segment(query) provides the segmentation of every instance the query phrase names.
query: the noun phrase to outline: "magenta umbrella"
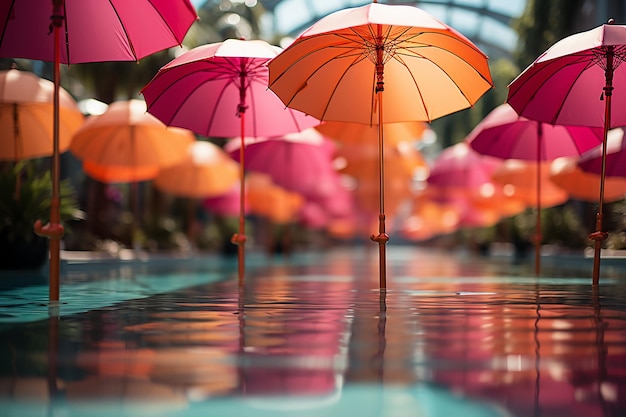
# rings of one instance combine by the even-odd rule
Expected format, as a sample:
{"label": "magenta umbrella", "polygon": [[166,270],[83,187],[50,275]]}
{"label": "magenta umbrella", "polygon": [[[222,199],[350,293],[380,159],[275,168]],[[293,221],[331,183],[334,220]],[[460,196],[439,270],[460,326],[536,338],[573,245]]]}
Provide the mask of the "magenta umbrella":
{"label": "magenta umbrella", "polygon": [[[332,154],[325,138],[318,136],[318,140],[309,136],[308,130],[297,134],[293,134],[247,142],[243,153],[246,161],[246,168],[251,171],[261,172],[269,175],[274,183],[290,191],[296,192],[307,198],[322,198],[328,196],[335,190],[339,177],[332,163]],[[224,147],[234,159],[239,161],[241,156],[240,140],[232,140]]]}
{"label": "magenta umbrella", "polygon": [[[626,95],[622,92],[626,85],[626,66],[621,65],[626,59],[626,26],[613,24],[612,19],[608,24],[604,24],[588,31],[574,34],[559,41],[542,54],[509,85],[508,102],[519,114],[527,118],[553,124],[590,126],[603,128],[602,163],[598,212],[596,216],[596,230],[589,236],[595,243],[593,274],[592,282],[595,287],[599,281],[601,242],[608,237],[608,233],[602,231],[602,217],[604,193],[606,147],[607,131],[612,128],[626,125]],[[612,107],[613,91],[616,87],[620,93],[615,96],[616,106]]]}
{"label": "magenta umbrella", "polygon": [[0,3],[0,57],[35,59],[54,62],[54,111],[53,122],[52,192],[50,224],[43,226],[38,222],[35,226],[35,232],[50,238],[50,301],[59,301],[60,249],[60,240],[64,233],[60,220],[59,206],[60,188],[59,150],[58,146],[59,116],[60,63],[68,64],[107,61],[134,61],[161,50],[181,44],[186,33],[198,17],[190,0],[139,0],[135,1],[119,0],[6,0]]}
{"label": "magenta umbrella", "polygon": [[492,110],[469,134],[465,139],[471,148],[482,154],[504,159],[513,159],[533,161],[537,167],[536,178],[537,206],[535,238],[535,272],[538,276],[540,272],[541,230],[541,201],[539,197],[541,193],[541,161],[550,161],[562,156],[577,156],[590,149],[602,143],[602,129],[585,126],[555,125],[526,118],[518,115],[510,105],[505,103]]}
{"label": "magenta umbrella", "polygon": [[[267,88],[269,74],[266,63],[283,50],[260,40],[248,40],[228,39],[222,42],[199,46],[181,55],[162,67],[151,81],[141,90],[148,104],[148,111],[168,125],[186,128],[198,134],[209,137],[242,137],[267,137],[295,132],[317,125],[319,121],[298,111],[286,108],[280,99]],[[239,284],[243,285],[245,232],[244,220],[245,172],[245,163],[242,144],[240,163],[240,207],[239,232],[232,237],[232,242],[238,246]]]}

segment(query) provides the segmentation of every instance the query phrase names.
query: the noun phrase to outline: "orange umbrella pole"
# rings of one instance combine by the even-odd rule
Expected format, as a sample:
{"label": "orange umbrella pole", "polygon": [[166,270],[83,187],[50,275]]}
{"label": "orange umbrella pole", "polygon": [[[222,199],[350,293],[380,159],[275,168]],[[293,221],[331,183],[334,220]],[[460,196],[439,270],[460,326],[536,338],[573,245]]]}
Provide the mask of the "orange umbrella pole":
{"label": "orange umbrella pole", "polygon": [[613,64],[614,50],[613,46],[608,46],[606,55],[605,84],[604,90],[605,104],[604,126],[602,150],[600,192],[598,210],[596,217],[596,230],[588,236],[594,241],[594,259],[592,281],[594,287],[599,284],[600,259],[602,243],[608,236],[607,232],[602,231],[603,225],[603,205],[606,170],[606,158],[607,136],[611,121],[611,102],[613,87],[612,83],[613,79]]}
{"label": "orange umbrella pole", "polygon": [[238,285],[243,287],[245,266],[245,256],[244,252],[246,239],[245,232],[245,174],[244,155],[245,143],[244,139],[245,129],[245,112],[246,108],[245,103],[245,94],[244,79],[245,75],[242,75],[241,100],[239,105],[238,112],[240,119],[241,128],[240,159],[240,204],[239,227],[238,233],[234,234],[230,241],[238,247]]}
{"label": "orange umbrella pole", "polygon": [[34,225],[34,230],[37,235],[48,237],[50,240],[50,257],[49,298],[49,302],[58,302],[60,297],[60,282],[60,240],[64,233],[64,229],[60,222],[60,179],[59,134],[59,101],[60,79],[60,29],[64,18],[62,8],[63,0],[53,0],[53,12],[51,17],[54,30],[54,75],[53,118],[53,149],[51,173],[52,181],[52,191],[50,215],[50,221],[47,225],[43,226],[41,220],[37,220]]}
{"label": "orange umbrella pole", "polygon": [[[376,91],[378,104],[378,130],[379,174],[379,190],[380,188],[379,199],[380,212],[379,217],[379,231],[378,235],[371,235],[370,239],[379,244],[379,268],[380,274],[379,282],[381,290],[386,288],[386,247],[389,237],[386,233],[385,226],[384,201],[384,176],[383,125],[383,104],[382,99],[384,87],[383,74],[384,67],[382,53],[382,45],[377,47],[377,63],[376,67],[377,77]],[[381,29],[379,25],[379,33]]]}
{"label": "orange umbrella pole", "polygon": [[537,160],[536,171],[537,179],[536,177],[537,191],[536,195],[537,199],[536,208],[537,211],[536,216],[535,243],[535,275],[540,276],[541,260],[541,248],[542,240],[541,217],[541,158],[542,126],[541,122],[537,122],[538,129],[537,140]]}

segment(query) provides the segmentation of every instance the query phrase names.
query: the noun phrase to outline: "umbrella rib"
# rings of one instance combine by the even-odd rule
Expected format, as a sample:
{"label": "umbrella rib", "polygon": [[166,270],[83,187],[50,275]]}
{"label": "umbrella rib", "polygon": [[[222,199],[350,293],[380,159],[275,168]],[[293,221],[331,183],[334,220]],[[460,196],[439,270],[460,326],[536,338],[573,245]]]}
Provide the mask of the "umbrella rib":
{"label": "umbrella rib", "polygon": [[[178,39],[177,35],[176,34],[172,29],[171,25],[167,24],[165,25],[167,29],[171,35],[177,42],[180,47],[182,44],[182,40],[184,39]],[[154,6],[154,4],[151,0],[149,3],[164,23],[168,21],[167,20],[163,15],[158,8]],[[189,2],[184,2],[185,5],[189,10],[192,14],[196,15],[196,11],[187,3]],[[131,44],[130,39],[129,37],[129,42],[130,43],[132,48],[132,42]],[[133,47],[133,53],[136,55]]]}
{"label": "umbrella rib", "polygon": [[[332,49],[347,49],[349,53],[342,53],[332,58],[331,60],[354,56],[364,56],[360,50],[346,43],[340,43],[331,45],[325,44],[324,46],[312,49],[306,53],[298,57],[286,68],[279,74],[269,84],[270,89],[293,67],[297,64],[315,54],[323,50]],[[324,63],[313,71],[304,81],[304,83],[301,88],[294,92],[293,96],[287,101],[286,105],[289,106],[297,94],[307,85],[307,81],[328,63]],[[301,44],[316,40],[318,38],[324,36],[329,36],[328,34],[321,34],[304,38],[299,42]],[[345,41],[352,42],[349,38],[338,34],[332,34],[330,36],[341,39]],[[279,54],[275,59],[280,58]],[[285,51],[289,51],[288,47]]]}
{"label": "umbrella rib", "polygon": [[[112,1],[108,0],[112,9],[117,17],[117,18],[124,33],[126,42],[131,50],[131,52],[136,61],[140,60],[139,59],[132,41],[131,37],[130,37],[125,25],[121,18],[121,17]],[[65,0],[63,3],[65,8]],[[66,35],[68,32],[66,29]],[[67,26],[67,19],[66,24]]]}
{"label": "umbrella rib", "polygon": [[[2,31],[0,34],[0,45],[2,45],[4,41],[4,36],[5,36],[8,25],[9,20],[8,19],[4,21],[4,26],[2,27]],[[13,7],[14,7],[17,0],[13,0],[11,3],[10,7],[8,9],[8,16],[11,16],[13,13]]]}

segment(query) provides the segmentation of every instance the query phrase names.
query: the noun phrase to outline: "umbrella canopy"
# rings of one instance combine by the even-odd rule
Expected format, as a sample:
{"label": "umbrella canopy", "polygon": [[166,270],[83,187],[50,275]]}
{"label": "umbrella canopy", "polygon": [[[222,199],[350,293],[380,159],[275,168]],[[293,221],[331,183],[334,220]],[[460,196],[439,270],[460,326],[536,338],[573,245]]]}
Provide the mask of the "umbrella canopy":
{"label": "umbrella canopy", "polygon": [[[551,181],[559,187],[564,190],[573,198],[578,200],[592,202],[596,201],[599,193],[599,174],[587,172],[578,166],[578,158],[574,157],[562,157],[554,160],[550,166],[549,176]],[[626,178],[614,177],[607,177],[605,181],[604,200],[608,202],[617,201],[626,198]]]}
{"label": "umbrella canopy", "polygon": [[[353,143],[358,142],[363,146],[369,146],[375,149],[378,141],[378,127],[375,125],[371,125],[359,123],[328,121],[321,124],[315,128],[324,135],[341,143]],[[412,142],[421,139],[424,132],[430,128],[426,123],[418,121],[407,121],[409,122],[386,123],[383,126],[383,133],[385,140],[385,145],[394,145],[400,142]]]}
{"label": "umbrella canopy", "polygon": [[[626,177],[626,140],[624,140],[624,128],[616,128],[608,132],[604,161],[604,172],[607,177]],[[603,169],[603,150],[601,146],[598,146],[581,155],[578,163],[582,170],[590,173],[601,174]]]}
{"label": "umbrella canopy", "polygon": [[[519,116],[509,104],[505,103],[495,108],[471,131],[466,140],[474,150],[480,153],[504,159],[534,161],[537,172],[524,172],[524,179],[535,177],[535,185],[526,189],[533,188],[536,192],[535,200],[537,209],[535,241],[536,254],[535,259],[535,273],[539,275],[540,269],[541,223],[542,179],[547,179],[545,174],[541,173],[542,161],[549,161],[561,156],[576,156],[602,143],[602,129],[588,126],[555,125]],[[548,195],[555,196],[555,191],[551,190]]]}
{"label": "umbrella canopy", "polygon": [[[283,50],[260,40],[249,40],[228,39],[222,42],[199,46],[179,56],[160,69],[153,79],[141,90],[148,104],[148,111],[168,125],[184,127],[206,137],[241,137],[264,137],[286,134],[317,125],[319,121],[300,112],[285,107],[275,94],[267,89],[269,73],[266,63]],[[240,207],[239,230],[233,237],[232,242],[238,245],[239,283],[243,284],[245,231],[244,212],[245,181],[244,177],[245,163],[242,144],[240,159]]]}
{"label": "umbrella canopy", "polygon": [[[213,196],[204,198],[202,204],[205,209],[210,212],[217,215],[231,217],[237,217],[239,213],[240,197],[240,189],[238,184],[237,186],[233,187],[225,193],[217,196]],[[247,207],[244,207],[247,213]]]}
{"label": "umbrella canopy", "polygon": [[[247,170],[268,174],[275,184],[287,190],[295,192],[311,198],[318,198],[328,196],[335,188],[338,178],[332,163],[332,155],[323,141],[316,143],[294,134],[295,135],[284,136],[249,142],[244,149],[244,156]],[[240,141],[236,139],[228,143],[225,148],[235,160],[240,161]]]}
{"label": "umbrella canopy", "polygon": [[52,189],[50,223],[44,226],[39,220],[34,224],[35,232],[50,239],[50,264],[49,299],[53,302],[59,301],[60,261],[60,240],[64,233],[57,202],[60,198],[60,159],[59,155],[60,117],[60,63],[70,64],[103,61],[135,61],[153,53],[182,43],[184,36],[198,16],[189,0],[138,0],[133,2],[64,0],[10,0],[0,3],[0,57],[35,59],[53,62],[54,97],[53,132],[53,150],[51,167]]}
{"label": "umbrella canopy", "polygon": [[[15,69],[0,71],[0,130],[3,138],[0,142],[0,160],[18,161],[19,160],[49,156],[53,155],[53,112],[54,84],[50,81],[38,77],[32,73]],[[59,152],[63,152],[68,149],[72,135],[84,123],[84,118],[72,96],[62,88],[59,93]]]}
{"label": "umbrella canopy", "polygon": [[196,140],[193,133],[184,129],[168,127],[147,112],[145,102],[138,100],[127,100],[111,103],[103,114],[89,117],[72,139],[69,150],[79,159],[87,164],[86,174],[94,174],[96,179],[117,182],[128,180],[132,184],[130,198],[133,209],[134,219],[133,228],[137,227],[140,220],[137,182],[142,180],[154,178],[159,169],[177,164],[187,158],[187,147]]}
{"label": "umbrella canopy", "polygon": [[[543,167],[539,169],[536,167],[536,163],[527,161],[511,159],[506,161],[493,171],[492,178],[494,182],[504,187],[504,192],[524,202],[525,205],[531,207],[549,207],[559,205],[565,203],[568,199],[568,194],[563,190],[555,185],[550,179],[549,162],[542,162]],[[538,172],[540,172],[539,185],[536,178]],[[537,192],[537,188],[541,189],[540,193]]]}
{"label": "umbrella canopy", "polygon": [[[622,110],[626,104],[626,95],[623,91],[626,86],[626,67],[622,64],[626,58],[626,25],[614,25],[612,21],[608,23],[584,32],[577,33],[560,40],[542,54],[509,85],[508,102],[521,116],[553,124],[591,126],[603,128],[603,156],[606,151],[606,137],[610,128],[626,125],[626,115]],[[589,236],[595,241],[594,248],[593,285],[598,285],[601,246],[608,234],[602,231],[602,220],[605,172],[601,170],[599,204],[596,219],[596,231]],[[612,106],[612,99],[616,99],[616,107]]]}
{"label": "umbrella canopy", "polygon": [[503,161],[493,157],[485,156],[471,149],[466,142],[461,142],[444,149],[437,157],[430,168],[430,173],[427,179],[428,186],[436,186],[440,188],[455,189],[461,189],[472,194],[478,194],[488,184],[492,183],[491,176],[497,167],[503,163]]}
{"label": "umbrella canopy", "polygon": [[[189,0],[96,1],[64,0],[60,2],[60,29],[63,34],[63,42],[60,48],[60,62],[66,64],[111,61],[137,61],[146,56],[169,47],[180,45],[189,28],[197,19],[195,9]],[[7,0],[0,5],[0,55],[5,57],[35,59],[53,62],[55,50],[54,37],[50,35],[51,12],[53,0]]]}
{"label": "umbrella canopy", "polygon": [[296,192],[289,191],[280,186],[275,184],[270,176],[262,173],[256,173],[248,176],[249,185],[246,195],[250,212],[263,217],[267,218],[276,223],[289,223],[295,219],[304,202],[304,197]]}
{"label": "umbrella canopy", "polygon": [[139,100],[126,100],[112,103],[102,115],[91,116],[75,134],[70,145],[70,150],[79,160],[94,162],[101,165],[124,167],[165,167],[177,164],[182,161],[188,156],[187,151],[188,146],[195,141],[195,136],[188,130],[168,127],[147,112],[145,103]]}
{"label": "umbrella canopy", "polygon": [[413,121],[429,121],[473,105],[492,85],[486,56],[463,35],[416,7],[404,5],[383,5],[375,2],[366,6],[344,9],[326,16],[307,29],[288,47],[268,64],[270,71],[269,87],[290,107],[302,111],[324,121],[356,122],[371,125],[378,124],[380,189],[379,201],[379,233],[370,237],[379,244],[380,260],[380,285],[386,287],[386,245],[388,238],[385,229],[384,194],[383,123]]}
{"label": "umbrella canopy", "polygon": [[[267,62],[283,49],[260,40],[248,40],[228,39],[223,42],[202,45],[182,54],[161,68],[152,80],[141,90],[148,104],[148,111],[168,125],[186,128],[206,137],[264,137],[280,135],[298,131],[317,125],[319,121],[300,112],[285,107],[275,94],[267,90],[268,78]],[[246,121],[241,127],[242,117],[245,113]]]}
{"label": "umbrella canopy", "polygon": [[161,190],[181,197],[198,198],[217,196],[228,193],[238,182],[239,174],[239,165],[230,158],[226,152],[216,145],[205,141],[197,141],[190,144],[188,148],[188,158],[177,164],[162,169],[154,181],[154,185]]}
{"label": "umbrella canopy", "polygon": [[82,168],[85,174],[98,181],[105,183],[127,183],[145,181],[153,179],[158,175],[160,168],[157,166],[130,166],[104,165],[91,161],[83,161]]}
{"label": "umbrella canopy", "polygon": [[519,116],[509,104],[505,103],[495,108],[474,128],[466,138],[471,148],[482,154],[504,159],[517,159],[531,161],[550,161],[563,156],[578,156],[590,149],[602,144],[603,132],[601,128],[586,126],[564,125],[555,125]]}
{"label": "umbrella canopy", "polygon": [[401,232],[408,239],[416,241],[421,241],[430,239],[438,235],[450,234],[457,230],[461,217],[461,212],[459,208],[451,203],[442,203],[424,198],[415,199],[411,212],[408,217],[402,221]]}
{"label": "umbrella canopy", "polygon": [[506,194],[502,186],[494,182],[492,177],[494,173],[504,162],[500,159],[480,154],[472,149],[466,142],[460,142],[443,150],[432,164],[427,182],[426,193],[437,202],[451,203],[459,207],[461,218],[459,222],[459,227],[475,227],[495,224],[500,218],[516,214],[522,211],[526,206],[521,200]]}

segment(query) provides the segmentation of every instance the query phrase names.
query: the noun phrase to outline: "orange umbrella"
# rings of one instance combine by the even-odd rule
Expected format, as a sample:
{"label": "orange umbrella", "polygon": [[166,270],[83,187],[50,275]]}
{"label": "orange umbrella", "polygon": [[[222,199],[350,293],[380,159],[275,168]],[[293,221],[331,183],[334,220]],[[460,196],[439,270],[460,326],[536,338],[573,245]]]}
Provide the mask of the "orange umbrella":
{"label": "orange umbrella", "polygon": [[155,179],[154,184],[156,188],[176,196],[189,198],[188,211],[188,238],[193,241],[194,214],[196,206],[196,199],[223,195],[230,191],[239,181],[239,164],[231,159],[228,154],[215,144],[204,141],[197,141],[190,144],[188,148],[188,158],[175,165],[162,169]]}
{"label": "orange umbrella", "polygon": [[[578,164],[578,158],[568,157],[562,157],[556,159],[551,163],[550,168],[549,177],[552,182],[564,190],[573,198],[584,201],[595,202],[599,194],[600,182],[600,175],[588,172],[581,169]],[[608,202],[623,200],[626,196],[626,178],[607,176],[605,180],[604,196],[604,200]]]}
{"label": "orange umbrella", "polygon": [[83,171],[92,178],[104,183],[124,183],[151,180],[159,174],[159,166],[138,166],[134,167],[120,166],[110,166],[104,165],[91,161],[84,161],[82,164]]}
{"label": "orange umbrella", "polygon": [[504,190],[507,195],[514,196],[522,200],[529,206],[538,207],[539,202],[541,207],[549,207],[559,205],[565,203],[568,198],[568,193],[556,186],[549,178],[549,170],[545,167],[541,169],[540,186],[541,192],[538,198],[537,187],[537,170],[536,163],[527,161],[513,160],[507,160],[494,171],[492,175],[493,181],[504,186]]}
{"label": "orange umbrella", "polygon": [[[195,141],[195,136],[190,131],[179,128],[168,127],[146,111],[146,104],[139,100],[128,100],[111,103],[105,112],[100,115],[90,116],[73,137],[70,146],[70,151],[87,165],[88,173],[91,168],[97,177],[110,179],[115,182],[126,180],[134,184],[138,181],[146,179],[142,174],[155,174],[155,168],[161,168],[177,164],[187,158],[187,147]],[[135,193],[136,186],[132,185],[131,192]],[[135,210],[139,206],[135,200]],[[134,220],[138,219],[137,212]]]}
{"label": "orange umbrella", "polygon": [[408,239],[417,241],[426,240],[434,236],[451,233],[457,230],[461,217],[461,213],[458,207],[450,203],[441,203],[424,199],[416,200],[410,215],[403,221],[401,228],[403,235]]}
{"label": "orange umbrella", "polygon": [[[386,288],[386,245],[388,238],[385,228],[384,195],[384,135],[383,124],[408,121],[429,121],[472,106],[492,85],[487,58],[474,44],[458,32],[415,6],[379,4],[375,2],[368,5],[340,10],[323,18],[306,30],[288,47],[269,62],[269,86],[287,106],[307,113],[322,121],[339,121],[378,125],[379,171],[379,234],[370,236],[379,246],[381,288]],[[383,90],[386,98],[383,103]]]}
{"label": "orange umbrella", "polygon": [[227,193],[239,181],[239,164],[230,158],[227,153],[215,144],[204,141],[197,141],[190,144],[188,148],[188,157],[179,163],[162,169],[153,184],[161,190],[182,197],[198,198],[216,196]]}
{"label": "orange umbrella", "polygon": [[[0,142],[0,160],[16,161],[26,159],[49,156],[53,154],[53,106],[54,84],[50,81],[38,77],[32,73],[15,69],[0,71],[0,130],[3,138]],[[84,122],[84,118],[75,101],[67,91],[61,88],[59,98],[60,105],[59,112],[59,152],[63,152],[68,149],[72,136]]]}
{"label": "orange umbrella", "polygon": [[[329,121],[319,125],[314,128],[326,136],[342,143],[352,143],[357,142],[363,146],[372,145],[375,150],[377,145],[378,137],[378,126],[374,125],[355,123]],[[383,126],[383,133],[385,140],[385,144],[396,144],[400,142],[409,142],[417,140],[421,138],[425,131],[429,129],[426,123],[418,121],[410,121],[408,122],[386,123]]]}
{"label": "orange umbrella", "polygon": [[293,220],[304,203],[304,198],[297,193],[291,192],[273,183],[271,177],[265,174],[254,173],[256,174],[249,174],[247,180],[247,187],[246,197],[249,207],[250,212],[267,218],[277,223],[287,223]]}
{"label": "orange umbrella", "polygon": [[126,100],[112,103],[103,114],[90,117],[76,133],[73,137],[70,146],[70,151],[78,158],[83,161],[89,161],[108,166],[134,167],[139,166],[154,166],[165,167],[177,164],[187,157],[187,146],[196,140],[194,134],[185,129],[169,127],[147,112],[145,103],[139,100]]}
{"label": "orange umbrella", "polygon": [[[386,197],[387,214],[395,214],[402,204],[410,196],[412,181],[418,171],[427,172],[427,165],[420,152],[406,142],[402,142],[393,146],[389,145],[384,154],[384,160],[387,167],[384,179],[384,184],[387,192]],[[354,192],[359,205],[371,213],[376,211],[377,207],[372,203],[377,200],[371,197],[378,195],[378,159],[375,154],[363,155],[362,146],[352,145],[337,148],[336,157],[345,158],[346,166],[339,171],[356,179],[356,187]]]}

